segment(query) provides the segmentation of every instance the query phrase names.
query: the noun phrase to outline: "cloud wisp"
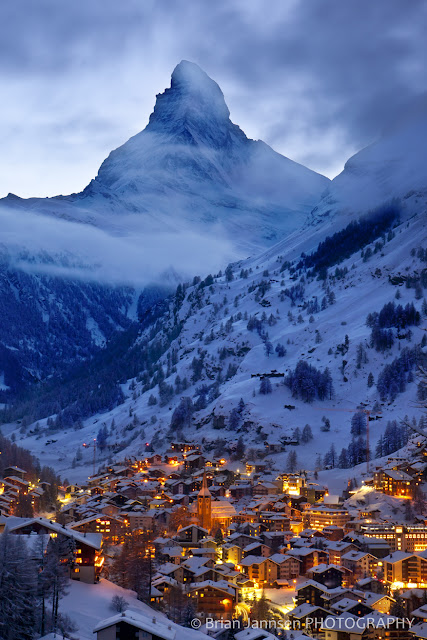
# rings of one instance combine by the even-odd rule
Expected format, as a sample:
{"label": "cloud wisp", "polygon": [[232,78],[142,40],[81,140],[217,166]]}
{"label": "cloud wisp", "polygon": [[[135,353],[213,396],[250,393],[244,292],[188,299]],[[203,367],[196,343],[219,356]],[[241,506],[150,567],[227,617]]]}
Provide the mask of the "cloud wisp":
{"label": "cloud wisp", "polygon": [[135,230],[128,236],[116,236],[91,225],[67,221],[23,211],[2,208],[0,212],[0,223],[2,230],[0,242],[0,250],[10,267],[31,273],[94,282],[109,285],[128,285],[139,287],[154,284],[176,284],[177,280],[214,272],[225,265],[233,255],[232,248],[218,226],[210,235],[184,228],[178,232],[144,232]]}

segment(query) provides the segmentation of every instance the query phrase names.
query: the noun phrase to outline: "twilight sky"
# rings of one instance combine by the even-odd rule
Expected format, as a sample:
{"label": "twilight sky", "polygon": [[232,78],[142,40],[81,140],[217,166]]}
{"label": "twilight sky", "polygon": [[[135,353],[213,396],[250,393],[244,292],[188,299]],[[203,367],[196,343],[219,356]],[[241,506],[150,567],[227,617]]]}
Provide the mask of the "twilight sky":
{"label": "twilight sky", "polygon": [[385,124],[394,118],[416,97],[425,91],[427,4],[422,0],[273,0],[109,0],[17,0],[0,4],[0,197],[12,192],[25,197],[32,195],[44,196],[79,191],[96,175],[99,165],[111,150],[145,127],[155,102],[155,95],[169,86],[171,71],[182,58],[198,63],[222,88],[233,119],[249,137],[262,139],[279,152],[333,178],[350,155],[376,138]]}

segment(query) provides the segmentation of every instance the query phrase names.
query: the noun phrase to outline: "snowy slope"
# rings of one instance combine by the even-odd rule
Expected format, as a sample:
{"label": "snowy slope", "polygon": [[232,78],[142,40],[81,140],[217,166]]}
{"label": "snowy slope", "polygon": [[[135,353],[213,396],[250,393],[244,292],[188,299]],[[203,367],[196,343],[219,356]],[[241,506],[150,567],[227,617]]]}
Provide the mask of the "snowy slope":
{"label": "snowy slope", "polygon": [[425,95],[409,107],[399,119],[387,127],[377,141],[363,149],[348,160],[341,174],[334,178],[313,211],[314,221],[336,214],[351,214],[364,212],[393,198],[399,198],[409,201],[414,211],[419,203],[427,200],[427,178],[426,174],[427,158],[427,95]]}
{"label": "snowy slope", "polygon": [[[280,270],[284,261],[295,258],[313,242],[312,230],[301,235],[299,245],[295,238],[287,253],[282,243],[257,258],[243,261],[233,266],[234,279],[228,283],[224,275],[215,277],[212,285],[201,289],[198,285],[189,287],[176,315],[174,311],[176,300],[160,324],[156,339],[166,334],[169,328],[179,320],[183,323],[181,332],[160,360],[167,383],[176,387],[176,376],[189,379],[188,389],[180,388],[164,406],[149,405],[150,395],[159,396],[158,386],[147,390],[145,377],[122,386],[127,398],[124,404],[105,414],[98,415],[86,421],[82,430],[54,434],[57,442],[45,448],[44,443],[49,436],[43,433],[37,438],[23,436],[12,424],[2,430],[6,434],[15,431],[20,444],[31,449],[46,464],[51,464],[70,479],[82,480],[91,470],[92,453],[81,448],[82,441],[95,437],[103,421],[110,429],[113,419],[115,426],[108,441],[121,447],[115,458],[145,453],[145,443],[154,441],[156,451],[167,449],[169,438],[185,437],[198,442],[223,438],[230,444],[242,435],[248,448],[263,448],[265,440],[273,442],[306,424],[311,424],[314,440],[295,448],[300,466],[314,470],[318,453],[324,454],[333,442],[338,452],[349,444],[352,413],[361,402],[371,408],[379,401],[383,419],[371,423],[371,446],[373,450],[389,419],[419,418],[421,412],[416,406],[416,383],[411,383],[393,401],[381,402],[376,386],[367,387],[368,373],[372,372],[376,384],[380,371],[400,353],[400,348],[418,345],[427,327],[425,316],[419,327],[412,327],[412,339],[397,339],[391,350],[381,354],[369,346],[370,329],[366,325],[366,316],[394,299],[398,289],[402,305],[412,301],[420,311],[422,301],[414,298],[414,289],[392,284],[388,277],[422,271],[423,264],[411,251],[427,243],[425,213],[423,209],[409,219],[403,218],[383,247],[364,262],[359,251],[338,266],[349,271],[343,277],[334,277],[334,267],[326,284],[316,279],[305,277],[305,297],[294,306],[282,292],[299,281],[292,280],[288,269]],[[327,366],[331,371],[334,387],[333,399],[307,403],[293,396],[281,379],[273,380],[273,393],[261,395],[259,379],[250,376],[275,369],[286,374],[301,359],[322,370]],[[189,396],[197,403],[197,391],[203,384],[209,387],[206,407],[195,412],[191,426],[184,428],[180,434],[168,434],[172,413],[182,396]],[[264,327],[274,348],[280,343],[286,347],[286,356],[266,355],[264,343],[256,331],[247,330],[249,316],[261,318],[264,311],[267,317]],[[298,305],[318,298],[319,306],[328,289],[335,295],[335,302],[312,313]],[[200,351],[206,351],[201,379],[192,384],[193,358],[200,358]],[[245,401],[245,407],[237,426],[230,429],[230,414],[241,398]],[[284,453],[271,456],[271,469],[285,469],[289,449]],[[357,367],[357,348],[362,343],[369,361]],[[330,433],[321,432],[322,416],[328,417],[332,424]],[[342,356],[339,350],[347,334],[349,339],[349,351]],[[271,285],[263,296],[256,295],[263,280]],[[84,458],[74,468],[71,463],[79,449]],[[223,416],[224,423],[220,429],[214,420]],[[345,478],[353,472],[344,469],[341,473]],[[295,410],[286,409],[285,405],[295,405]],[[168,366],[174,357],[175,369]],[[109,453],[98,457],[99,464]],[[219,356],[220,350],[225,350],[223,360]],[[137,415],[136,426],[130,414]],[[321,341],[316,341],[316,329]]]}
{"label": "snowy slope", "polygon": [[48,214],[67,220],[93,224],[116,234],[193,231],[214,232],[231,241],[232,249],[230,256],[243,257],[275,242],[284,235],[302,226],[311,210],[329,183],[328,179],[278,154],[262,142],[248,139],[238,126],[231,122],[224,97],[218,85],[193,63],[183,61],[174,69],[170,87],[157,97],[156,105],[146,128],[112,153],[103,163],[97,176],[82,193],[64,197],[22,200],[14,196],[7,196],[0,204],[18,211],[23,208],[38,214]]}
{"label": "snowy slope", "polygon": [[60,600],[59,611],[63,614],[67,614],[78,627],[78,632],[71,634],[81,640],[94,638],[93,629],[101,622],[115,615],[115,611],[110,608],[112,598],[117,595],[123,597],[128,603],[127,611],[131,614],[135,613],[147,617],[147,621],[152,622],[154,616],[159,624],[170,625],[173,631],[175,631],[177,640],[201,640],[206,637],[201,632],[184,628],[172,622],[163,614],[152,609],[137,599],[134,592],[122,588],[102,578],[99,584],[91,585],[73,581],[69,583],[69,592]]}

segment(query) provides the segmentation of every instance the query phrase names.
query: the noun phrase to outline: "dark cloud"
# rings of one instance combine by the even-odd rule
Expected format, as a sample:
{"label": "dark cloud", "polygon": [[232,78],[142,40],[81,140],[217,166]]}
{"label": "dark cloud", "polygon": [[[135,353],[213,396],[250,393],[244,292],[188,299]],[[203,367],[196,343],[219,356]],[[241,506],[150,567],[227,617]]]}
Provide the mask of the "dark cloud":
{"label": "dark cloud", "polygon": [[393,118],[425,88],[427,5],[423,0],[357,0],[323,0],[319,2],[304,0],[220,0],[216,3],[172,0],[75,0],[71,3],[54,0],[17,0],[0,7],[0,79],[3,91],[0,106],[0,195],[13,191],[23,195],[43,195],[78,190],[88,182],[107,153],[146,125],[156,94],[169,84],[171,70],[182,57],[200,64],[223,88],[233,119],[252,137],[261,138],[286,155],[330,176],[340,170],[347,157],[376,137],[385,123]]}

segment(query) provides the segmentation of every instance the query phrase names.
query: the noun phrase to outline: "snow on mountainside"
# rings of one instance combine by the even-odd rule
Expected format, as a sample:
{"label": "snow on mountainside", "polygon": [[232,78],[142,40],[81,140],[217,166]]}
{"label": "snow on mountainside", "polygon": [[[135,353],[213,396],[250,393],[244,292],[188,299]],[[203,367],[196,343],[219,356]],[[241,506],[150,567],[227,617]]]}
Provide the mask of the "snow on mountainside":
{"label": "snow on mountainside", "polygon": [[97,176],[82,193],[45,199],[35,198],[24,200],[12,195],[0,201],[0,309],[3,315],[0,330],[0,375],[4,374],[6,387],[15,390],[25,380],[43,378],[62,367],[91,355],[112,336],[136,319],[137,291],[153,285],[171,291],[182,277],[191,277],[196,269],[205,273],[233,259],[257,252],[303,226],[311,209],[328,183],[327,179],[276,153],[264,143],[252,141],[232,122],[221,89],[197,65],[183,61],[174,70],[170,87],[159,96],[147,127],[110,155],[103,163]]}
{"label": "snow on mountainside", "polygon": [[276,153],[264,143],[252,141],[232,122],[221,89],[197,65],[184,61],[174,69],[170,88],[157,97],[155,109],[145,130],[111,153],[102,165],[97,176],[82,193],[63,197],[24,200],[12,195],[0,201],[0,221],[2,228],[0,243],[0,375],[4,375],[6,387],[15,391],[24,381],[42,378],[66,365],[90,356],[109,339],[114,331],[120,331],[136,318],[137,290],[155,284],[171,291],[182,277],[191,277],[194,269],[204,272],[218,268],[225,262],[262,249],[303,225],[311,209],[328,183],[327,179]]}
{"label": "snow on mountainside", "polygon": [[101,166],[98,175],[80,194],[43,199],[37,198],[25,200],[10,195],[0,203],[16,210],[23,208],[39,214],[50,214],[68,220],[93,224],[117,234],[194,231],[221,234],[232,243],[231,257],[244,257],[272,244],[288,233],[302,227],[309,213],[329,183],[328,179],[278,154],[262,142],[248,139],[241,129],[231,122],[224,97],[218,85],[193,63],[183,61],[174,69],[170,87],[157,97],[156,105],[146,128],[110,154]]}
{"label": "snow on mountainside", "polygon": [[343,171],[332,181],[313,212],[314,219],[318,220],[334,214],[340,215],[366,211],[392,198],[400,198],[406,200],[416,210],[420,201],[427,201],[427,176],[426,172],[427,160],[427,94],[413,104],[401,117],[386,128],[378,140],[360,151],[348,160]]}
{"label": "snow on mountainside", "polygon": [[[222,273],[207,277],[200,262],[200,278],[183,288],[146,317],[131,345],[129,336],[88,367],[92,378],[77,377],[70,388],[65,379],[60,396],[66,411],[47,425],[47,418],[33,402],[26,418],[37,414],[39,426],[36,431],[12,424],[4,427],[5,436],[14,432],[19,442],[71,480],[82,480],[91,470],[91,453],[81,448],[81,443],[97,436],[100,426],[106,424],[109,448],[98,461],[145,453],[146,443],[157,452],[166,449],[170,439],[186,438],[207,443],[231,456],[233,445],[241,435],[248,449],[264,449],[264,443],[277,441],[310,424],[314,439],[295,448],[301,466],[313,468],[334,443],[337,453],[350,445],[351,413],[361,404],[382,409],[382,418],[373,422],[371,446],[373,451],[389,420],[419,419],[420,411],[416,405],[416,366],[425,361],[427,258],[425,151],[425,113],[422,109],[390,128],[379,141],[352,157],[308,220],[302,195],[277,178],[282,168],[293,184],[314,184],[312,195],[323,179],[274,153],[262,143],[250,141],[230,119],[220,88],[193,64],[180,63],[173,74],[171,88],[160,95],[146,129],[110,155],[83,194],[40,201],[16,201],[21,206],[122,231],[138,224],[147,229],[225,229],[238,240],[241,252],[263,245],[264,251],[234,263]],[[352,226],[347,236],[341,234],[310,258],[316,247],[365,212],[394,198],[400,197],[400,217],[381,227]],[[405,327],[385,314],[387,324],[367,326],[367,315],[381,310],[385,304],[414,305],[419,318]],[[303,371],[304,389],[283,384],[301,360],[314,368]],[[93,404],[91,395],[100,389],[111,409],[86,419]],[[120,382],[125,401],[117,407],[109,394],[110,381]],[[284,376],[271,378],[271,390],[261,385],[258,375],[275,370]],[[287,452],[270,457],[271,466],[286,466]],[[322,431],[322,416],[332,424],[329,432]],[[93,315],[86,328],[97,333]],[[271,176],[275,188],[264,190]],[[313,395],[311,402],[304,402],[304,392]],[[68,397],[74,400],[72,411],[68,411]],[[279,235],[283,239],[265,249]]]}
{"label": "snow on mountainside", "polygon": [[[121,386],[127,399],[114,409],[86,420],[81,430],[55,431],[56,442],[45,449],[44,440],[51,437],[45,420],[40,421],[41,432],[38,436],[21,434],[14,424],[4,428],[5,435],[14,431],[20,444],[29,448],[46,464],[51,464],[70,479],[82,480],[91,470],[91,453],[81,449],[81,442],[97,436],[98,429],[105,423],[108,431],[108,443],[114,446],[116,459],[143,454],[147,441],[156,452],[167,449],[169,439],[187,438],[192,441],[210,443],[230,455],[234,443],[242,435],[249,457],[252,449],[264,450],[264,441],[275,442],[310,424],[314,439],[269,458],[271,468],[285,468],[289,450],[296,450],[299,466],[315,469],[318,453],[323,457],[333,443],[338,454],[351,443],[350,424],[353,413],[360,404],[381,409],[382,417],[371,424],[371,448],[373,452],[389,420],[419,419],[421,410],[416,407],[416,364],[427,356],[421,342],[427,325],[422,288],[426,286],[426,251],[419,251],[419,246],[427,247],[426,209],[421,209],[407,218],[404,209],[399,221],[386,232],[370,238],[368,244],[356,251],[357,233],[348,258],[339,261],[341,246],[337,239],[337,263],[332,266],[326,279],[320,279],[308,268],[298,267],[301,251],[314,251],[319,239],[317,230],[310,228],[293,240],[287,251],[285,242],[257,257],[236,263],[223,274],[194,283],[171,299],[168,312],[137,339],[137,344],[148,338],[153,352],[164,344],[163,355],[147,362],[139,375]],[[321,372],[328,368],[332,377],[333,393],[324,397],[315,394],[311,402],[305,402],[302,392],[294,394],[281,377],[271,378],[271,393],[262,394],[259,375],[274,370],[287,376],[301,359]],[[366,325],[367,314],[380,311],[389,302],[404,305],[413,303],[420,314],[420,322],[404,330],[392,327],[394,344],[379,351],[371,345],[371,328]],[[399,388],[385,393],[377,388],[380,376],[390,364]],[[191,398],[194,410],[192,415],[183,410],[172,418],[183,397]],[[409,369],[403,371],[395,362],[403,353]],[[330,419],[331,432],[322,431],[322,416]],[[100,455],[99,463],[111,455],[111,450]],[[335,218],[335,232],[342,227]],[[367,385],[370,372],[374,383]]]}

